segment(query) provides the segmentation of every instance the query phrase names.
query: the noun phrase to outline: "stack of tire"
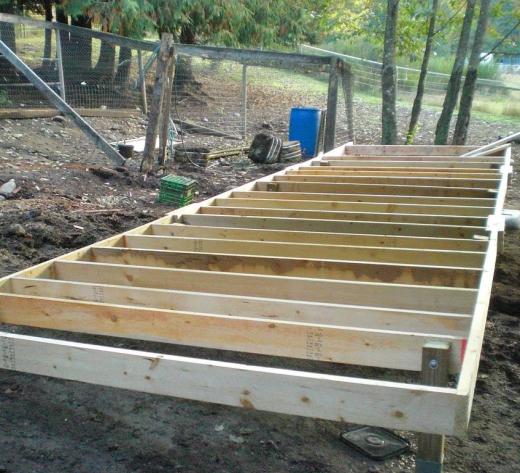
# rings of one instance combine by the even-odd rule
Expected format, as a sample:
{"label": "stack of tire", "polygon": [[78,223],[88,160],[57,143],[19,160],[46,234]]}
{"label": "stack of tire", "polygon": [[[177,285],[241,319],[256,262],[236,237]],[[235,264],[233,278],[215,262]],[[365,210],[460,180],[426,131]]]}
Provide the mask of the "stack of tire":
{"label": "stack of tire", "polygon": [[249,149],[248,156],[253,162],[261,164],[272,164],[278,162],[288,162],[301,160],[302,155],[301,150],[300,143],[297,141],[282,142],[281,139],[267,132],[261,132],[256,135],[253,140]]}

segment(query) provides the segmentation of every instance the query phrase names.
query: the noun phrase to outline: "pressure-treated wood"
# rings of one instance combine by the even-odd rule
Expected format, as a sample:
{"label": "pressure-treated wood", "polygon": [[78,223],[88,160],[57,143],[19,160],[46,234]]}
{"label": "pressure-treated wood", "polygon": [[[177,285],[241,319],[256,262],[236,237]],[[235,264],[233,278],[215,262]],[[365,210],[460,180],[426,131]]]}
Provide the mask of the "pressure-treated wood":
{"label": "pressure-treated wood", "polygon": [[[442,446],[439,435],[462,435],[467,427],[481,349],[498,242],[503,228],[502,209],[511,168],[509,147],[494,151],[494,155],[460,156],[474,147],[374,146],[344,145],[325,154],[209,199],[173,211],[158,220],[4,278],[0,279],[0,323],[226,350],[271,356],[282,369],[147,353],[0,332],[1,368],[255,409],[423,432],[419,460],[441,460]],[[392,381],[346,377],[284,369],[287,357],[406,371],[406,384],[394,370],[384,376]],[[447,373],[460,376],[455,387],[445,387]],[[432,371],[432,348],[443,371]]]}

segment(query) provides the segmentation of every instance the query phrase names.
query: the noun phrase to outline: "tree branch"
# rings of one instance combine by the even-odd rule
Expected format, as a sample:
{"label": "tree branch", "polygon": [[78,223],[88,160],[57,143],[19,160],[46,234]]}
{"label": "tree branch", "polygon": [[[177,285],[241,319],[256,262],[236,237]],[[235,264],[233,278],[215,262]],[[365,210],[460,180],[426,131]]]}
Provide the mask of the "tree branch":
{"label": "tree branch", "polygon": [[504,42],[520,25],[520,20],[518,20],[518,21],[515,25],[501,40],[497,42],[493,48],[485,55],[480,59],[481,62],[489,56],[493,54]]}

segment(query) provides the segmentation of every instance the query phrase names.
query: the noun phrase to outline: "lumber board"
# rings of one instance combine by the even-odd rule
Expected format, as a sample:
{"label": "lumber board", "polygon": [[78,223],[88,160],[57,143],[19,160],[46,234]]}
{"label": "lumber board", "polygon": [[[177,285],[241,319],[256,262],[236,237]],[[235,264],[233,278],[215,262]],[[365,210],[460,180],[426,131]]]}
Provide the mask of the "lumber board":
{"label": "lumber board", "polygon": [[484,227],[449,225],[441,225],[364,221],[328,220],[262,216],[224,215],[198,214],[187,214],[182,217],[182,223],[200,225],[266,229],[264,228],[323,232],[340,233],[396,235],[457,238],[472,238],[476,235],[488,236]]}
{"label": "lumber board", "polygon": [[[60,113],[57,109],[42,108],[36,109],[20,108],[12,109],[0,108],[0,119],[21,119],[44,118],[51,118]],[[121,118],[141,117],[142,112],[135,109],[112,109],[90,108],[75,108],[75,110],[80,116],[87,117],[98,117]]]}
{"label": "lumber board", "polygon": [[304,182],[292,181],[285,176],[274,176],[275,182],[272,184],[264,182],[258,182],[256,185],[256,190],[272,190],[268,187],[275,185],[278,190],[285,192],[310,192],[343,193],[381,195],[420,196],[455,197],[493,198],[493,194],[496,194],[496,190],[485,188],[458,188],[437,186],[437,187],[422,185],[408,186],[404,185],[378,184],[359,184],[348,182],[338,183]]}
{"label": "lumber board", "polygon": [[[154,341],[279,356],[396,369],[420,371],[422,346],[433,335],[407,332],[398,332],[323,325],[230,316],[133,307],[93,302],[75,301],[0,293],[0,322],[41,328]],[[435,334],[435,338],[449,343],[454,346],[451,362],[452,372],[458,372],[460,364],[460,347],[463,340],[459,337]],[[320,338],[319,349],[309,349],[309,340]]]}
{"label": "lumber board", "polygon": [[372,246],[392,248],[409,248],[463,251],[474,251],[481,252],[487,249],[487,239],[473,239],[430,237],[411,237],[399,235],[364,234],[344,234],[325,232],[310,232],[290,230],[256,229],[225,227],[215,227],[211,226],[158,223],[151,225],[151,232],[156,235],[190,237],[203,237],[223,239],[302,243],[351,246]]}
{"label": "lumber board", "polygon": [[325,182],[355,184],[407,185],[416,185],[421,186],[430,185],[434,187],[452,187],[473,188],[496,189],[501,180],[497,179],[485,179],[474,177],[470,178],[442,177],[424,177],[364,176],[358,176],[352,175],[348,176],[328,175],[324,174],[314,175],[295,173],[296,174],[288,173],[286,175],[278,177],[274,180],[279,180],[299,182]]}
{"label": "lumber board", "polygon": [[104,284],[96,284],[35,278],[16,277],[11,279],[11,293],[17,294],[95,302],[142,307],[165,309],[176,311],[208,313],[208,308],[215,314],[256,318],[262,318],[273,321],[279,320],[371,329],[383,329],[397,331],[429,332],[443,335],[462,336],[466,334],[471,321],[471,316],[460,314],[392,309],[364,306],[296,301],[268,298],[251,297],[201,292],[132,287]]}
{"label": "lumber board", "polygon": [[145,235],[125,235],[124,240],[125,247],[139,249],[168,250],[230,254],[273,256],[281,256],[297,258],[345,260],[357,260],[398,263],[481,268],[485,252],[465,252],[445,250],[421,250],[406,248],[391,248],[372,246],[325,245],[317,243],[297,243],[207,238],[201,237],[197,238],[173,236]]}
{"label": "lumber board", "polygon": [[[488,169],[493,170],[498,169],[499,163],[491,161],[477,161],[469,160],[464,162],[456,161],[406,161],[406,166],[412,166],[417,169],[424,168],[438,168],[449,169],[453,168],[476,169]],[[371,167],[380,167],[384,163],[385,168],[399,167],[403,167],[403,161],[365,161],[345,160],[327,159],[314,164],[314,166],[330,166],[347,169],[358,167],[364,168]]]}
{"label": "lumber board", "polygon": [[78,261],[60,261],[54,262],[53,271],[56,279],[72,281],[121,285],[150,288],[182,290],[200,292],[201,287],[212,293],[229,294],[268,298],[276,293],[276,298],[283,299],[342,304],[366,305],[397,309],[419,310],[465,314],[471,313],[475,304],[476,289],[366,282],[329,280],[280,276],[164,268]]}
{"label": "lumber board", "polygon": [[228,205],[221,205],[209,206],[201,209],[201,214],[224,215],[266,216],[313,219],[385,222],[414,223],[442,225],[455,225],[485,227],[487,222],[487,217],[473,217],[452,215],[448,216],[433,214],[424,214],[360,211],[355,212],[339,210],[322,210],[300,209],[291,207],[291,205],[281,208],[236,206],[235,207],[232,200]]}
{"label": "lumber board", "polygon": [[495,170],[490,169],[486,170],[473,170],[450,168],[446,169],[440,168],[423,168],[419,171],[413,168],[389,168],[381,167],[375,168],[371,167],[365,168],[356,167],[351,169],[345,168],[338,168],[331,166],[314,166],[291,171],[287,171],[286,175],[306,175],[319,176],[323,175],[340,176],[373,177],[411,177],[416,178],[420,177],[443,178],[463,178],[469,180],[474,179],[500,179],[500,173]]}
{"label": "lumber board", "polygon": [[[287,200],[314,200],[334,202],[371,203],[418,205],[429,205],[447,207],[483,207],[488,210],[483,211],[482,216],[486,216],[493,212],[494,204],[494,199],[490,198],[483,199],[469,198],[443,197],[428,197],[402,196],[359,194],[342,194],[282,192],[278,191],[234,191],[230,197],[235,198],[239,198]],[[217,196],[215,200],[221,198]]]}
{"label": "lumber board", "polygon": [[[382,382],[314,373],[184,357],[50,339],[0,332],[0,345],[14,354],[12,359],[0,360],[0,368],[46,376],[150,393],[253,409],[345,422],[363,423],[404,430],[414,430],[433,433],[458,434],[462,432],[455,421],[455,414],[465,400],[449,388],[437,388],[386,381]],[[276,402],[272,401],[276,392]]]}
{"label": "lumber board", "polygon": [[231,273],[241,273],[286,276],[307,278],[357,281],[366,281],[387,282],[436,286],[463,287],[476,287],[480,278],[480,268],[470,268],[409,265],[394,263],[384,263],[372,261],[323,260],[285,257],[237,255],[183,251],[140,249],[111,247],[93,247],[89,261],[101,263],[126,264],[133,266],[145,266],[208,271],[225,271]]}
{"label": "lumber board", "polygon": [[446,205],[408,204],[377,202],[345,202],[330,200],[326,201],[297,199],[284,198],[284,199],[265,198],[253,195],[252,198],[242,198],[234,196],[230,198],[217,198],[214,202],[214,206],[233,207],[260,208],[272,208],[352,212],[388,213],[389,214],[397,213],[408,214],[421,214],[440,216],[461,216],[486,218],[492,213],[493,207],[481,207]]}

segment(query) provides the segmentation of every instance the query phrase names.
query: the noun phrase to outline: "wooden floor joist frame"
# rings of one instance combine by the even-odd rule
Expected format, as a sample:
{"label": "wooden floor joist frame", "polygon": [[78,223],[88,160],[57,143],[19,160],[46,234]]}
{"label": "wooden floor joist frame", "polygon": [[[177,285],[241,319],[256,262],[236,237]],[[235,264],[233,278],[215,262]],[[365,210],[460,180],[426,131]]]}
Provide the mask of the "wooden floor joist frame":
{"label": "wooden floor joist frame", "polygon": [[[419,372],[416,382],[385,381],[153,353],[39,337],[0,332],[0,368],[227,405],[439,435],[463,436],[469,420],[499,240],[504,230],[502,212],[511,166],[508,146],[489,156],[460,157],[472,147],[444,146],[355,146],[351,144],[196,204],[178,209],[151,223],[0,279],[0,323],[255,353],[283,357]],[[441,442],[427,436],[420,444],[438,459]],[[435,370],[439,365],[444,373],[458,376],[449,388]],[[418,465],[440,468],[440,461],[431,461],[420,452]]]}

